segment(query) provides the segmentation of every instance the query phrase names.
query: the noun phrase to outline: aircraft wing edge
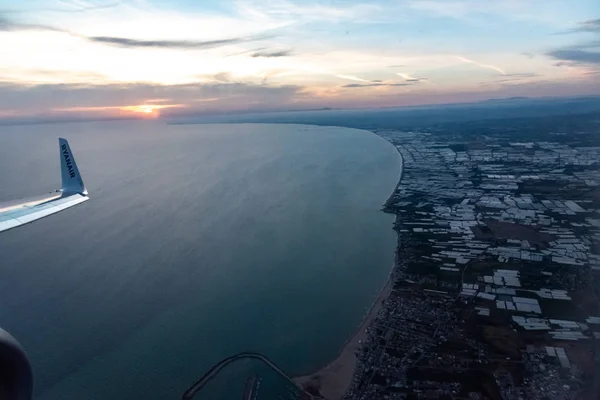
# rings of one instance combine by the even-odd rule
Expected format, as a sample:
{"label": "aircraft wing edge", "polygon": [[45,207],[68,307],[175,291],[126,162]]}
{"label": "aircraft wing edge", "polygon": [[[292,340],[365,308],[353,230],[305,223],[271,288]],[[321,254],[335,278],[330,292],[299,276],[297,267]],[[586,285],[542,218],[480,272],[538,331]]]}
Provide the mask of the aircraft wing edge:
{"label": "aircraft wing edge", "polygon": [[0,232],[4,231],[26,224],[55,213],[89,200],[89,197],[79,194],[75,194],[69,196],[61,197],[54,200],[31,207],[24,207],[12,213],[0,214]]}
{"label": "aircraft wing edge", "polygon": [[0,232],[8,230],[56,213],[81,203],[89,199],[87,190],[84,184],[73,154],[67,140],[63,138],[59,138],[59,148],[61,172],[62,184],[62,188],[56,192],[33,199],[24,199],[12,202],[8,204],[4,203],[4,208],[0,203]]}

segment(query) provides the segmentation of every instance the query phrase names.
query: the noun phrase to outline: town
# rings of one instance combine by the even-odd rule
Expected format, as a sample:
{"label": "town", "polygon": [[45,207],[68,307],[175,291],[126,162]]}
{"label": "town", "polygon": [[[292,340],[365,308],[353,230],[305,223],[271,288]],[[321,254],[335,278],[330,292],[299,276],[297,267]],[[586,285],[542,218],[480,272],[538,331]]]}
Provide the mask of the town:
{"label": "town", "polygon": [[368,327],[369,338],[357,353],[358,365],[346,399],[406,399],[429,398],[452,399],[595,399],[600,390],[600,301],[600,145],[600,126],[597,115],[571,117],[526,118],[440,125],[424,129],[384,129],[375,132],[393,144],[404,159],[401,182],[384,207],[384,211],[395,214],[398,239],[393,290],[376,320]]}

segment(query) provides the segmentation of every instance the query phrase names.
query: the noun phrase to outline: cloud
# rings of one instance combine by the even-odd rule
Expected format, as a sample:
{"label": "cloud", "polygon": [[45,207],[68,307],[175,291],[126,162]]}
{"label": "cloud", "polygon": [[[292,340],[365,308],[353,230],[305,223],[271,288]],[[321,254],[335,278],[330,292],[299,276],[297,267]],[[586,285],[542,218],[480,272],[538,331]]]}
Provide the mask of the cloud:
{"label": "cloud", "polygon": [[579,28],[581,31],[596,32],[600,33],[600,19],[596,19],[594,20],[590,20],[582,22],[580,28]]}
{"label": "cloud", "polygon": [[167,99],[189,110],[219,111],[230,110],[242,110],[251,106],[278,106],[290,103],[304,96],[303,87],[292,85],[273,86],[269,85],[260,85],[238,82],[214,82],[210,83],[195,83],[176,85],[163,85],[143,83],[135,84],[106,84],[102,85],[60,84],[19,85],[8,83],[0,83],[0,109],[17,112],[25,116],[54,116],[60,114],[60,110],[89,110],[88,114],[93,114],[92,109],[104,110],[114,116],[121,108],[144,104],[155,99]]}
{"label": "cloud", "polygon": [[455,58],[463,62],[471,64],[478,66],[482,68],[489,69],[493,70],[503,75],[506,75],[506,72],[502,69],[493,65],[489,64],[486,64],[475,61],[461,56],[455,56]]}
{"label": "cloud", "polygon": [[[232,38],[200,41],[196,40],[154,40],[136,39],[124,37],[110,36],[88,36],[82,35],[48,25],[19,22],[8,18],[0,14],[0,31],[48,31],[64,33],[77,37],[90,42],[126,48],[155,48],[168,49],[191,50],[201,50],[236,44],[246,43],[269,39],[274,37],[274,35],[243,36]],[[273,52],[262,52],[258,51],[256,57],[275,57],[287,55],[285,51]]]}
{"label": "cloud", "polygon": [[566,61],[560,61],[553,64],[552,65],[556,67],[572,67],[576,65],[575,63]]}
{"label": "cloud", "polygon": [[591,64],[600,64],[600,52],[594,52],[582,50],[566,48],[549,52],[547,55],[555,59],[563,61],[571,61],[576,63]]}
{"label": "cloud", "polygon": [[428,79],[426,78],[420,78],[414,77],[408,74],[402,73],[395,74],[401,77],[407,82],[418,82],[423,81]]}
{"label": "cloud", "polygon": [[46,82],[86,82],[86,83],[106,81],[107,77],[100,73],[92,71],[72,70],[44,69],[13,68],[0,68],[0,75],[6,81],[29,79],[30,82],[37,82],[41,83]]}
{"label": "cloud", "polygon": [[408,0],[401,3],[408,5],[408,10],[416,11],[425,18],[444,18],[457,20],[463,23],[483,28],[489,28],[491,22],[500,20],[523,22],[543,23],[551,26],[561,22],[556,10],[563,11],[560,0],[555,1],[541,0],[509,0],[493,1],[471,0]]}
{"label": "cloud", "polygon": [[474,11],[474,8],[468,6],[470,5],[463,1],[449,1],[423,0],[415,1],[413,0],[408,3],[409,8],[424,12],[431,16],[438,17],[465,19],[470,13]]}
{"label": "cloud", "polygon": [[145,99],[145,103],[148,104],[155,104],[168,103],[172,103],[174,100],[170,98],[154,98],[152,99]]}
{"label": "cloud", "polygon": [[388,86],[395,87],[404,86],[408,86],[411,84],[405,83],[371,83],[367,84],[348,84],[341,87],[346,88],[353,88],[372,87]]}
{"label": "cloud", "polygon": [[[556,60],[560,60],[553,66],[573,66],[577,64],[600,64],[600,51],[597,50],[600,48],[600,40],[597,39],[567,46],[548,52],[546,55]],[[579,23],[577,28],[562,33],[590,32],[593,33],[600,34],[600,18]]]}
{"label": "cloud", "polygon": [[526,12],[527,8],[526,2],[519,0],[488,1],[472,0],[412,0],[408,2],[408,8],[420,12],[428,17],[441,18],[448,18],[476,24],[480,23],[482,17],[501,17],[509,19],[522,18],[526,18],[531,19],[533,16]]}
{"label": "cloud", "polygon": [[536,56],[532,53],[528,52],[524,52],[520,53],[520,54],[527,57],[531,59],[535,57]]}
{"label": "cloud", "polygon": [[339,74],[340,75],[334,75],[337,77],[343,79],[360,82],[371,82],[371,81],[357,77],[356,76]]}
{"label": "cloud", "polygon": [[600,40],[591,40],[593,41],[588,41],[581,43],[577,44],[573,44],[565,47],[562,49],[577,50],[584,50],[600,48]]}
{"label": "cloud", "polygon": [[489,81],[482,82],[478,82],[480,86],[491,86],[501,84],[501,85],[516,84],[534,84],[542,82],[542,81],[537,80],[535,81],[531,81],[525,80],[518,78],[508,78],[506,79],[501,79]]}
{"label": "cloud", "polygon": [[575,28],[564,33],[588,32],[596,33],[600,33],[600,19],[593,19],[595,20],[590,20],[584,21],[579,23],[577,28]]}
{"label": "cloud", "polygon": [[[539,79],[540,75],[535,73],[509,73],[494,78],[490,80],[478,83],[479,86],[494,86],[499,85],[503,86],[522,85],[529,84],[533,85],[544,81]],[[538,78],[536,79],[528,79],[530,78]]]}
{"label": "cloud", "polygon": [[539,76],[539,74],[533,73],[506,73],[502,75],[506,77],[522,77],[520,78],[534,77]]}
{"label": "cloud", "polygon": [[46,25],[42,24],[25,23],[16,21],[8,18],[0,13],[0,31],[46,31],[61,32],[68,33],[61,29]]}
{"label": "cloud", "polygon": [[60,13],[82,13],[91,11],[107,9],[117,7],[122,3],[116,2],[113,3],[102,4],[96,5],[78,5],[74,8],[35,8],[35,10],[3,10],[2,12],[9,14],[29,13],[33,11],[37,12]]}
{"label": "cloud", "polygon": [[232,77],[231,73],[227,72],[222,72],[215,74],[213,77],[214,80],[218,82],[225,83],[231,82],[233,80]]}
{"label": "cloud", "polygon": [[304,24],[319,21],[323,21],[329,24],[343,22],[377,22],[384,19],[383,9],[380,5],[366,4],[358,4],[348,5],[341,3],[332,5],[328,5],[324,2],[312,1],[294,2],[285,0],[271,0],[267,2],[248,0],[236,2],[237,11],[243,18],[251,18],[266,21],[276,20],[281,21],[282,25],[287,26],[297,24]]}
{"label": "cloud", "polygon": [[252,49],[241,51],[240,51],[233,53],[227,54],[223,56],[225,58],[234,56],[238,56],[248,54],[250,53],[262,51],[268,49],[265,47],[260,47],[258,48]]}
{"label": "cloud", "polygon": [[263,40],[269,38],[268,36],[253,36],[203,41],[185,40],[143,40],[120,37],[102,36],[95,36],[91,37],[85,37],[88,41],[104,44],[128,48],[146,48],[181,49],[188,50],[197,49],[209,49],[234,44]]}
{"label": "cloud", "polygon": [[254,58],[260,57],[264,57],[268,58],[273,57],[285,57],[293,55],[293,52],[290,50],[282,50],[272,51],[260,50],[255,52],[250,56]]}
{"label": "cloud", "polygon": [[286,75],[292,73],[294,73],[289,70],[285,69],[273,69],[275,70],[270,70],[265,73],[262,80],[261,84],[264,85],[272,78],[274,77]]}

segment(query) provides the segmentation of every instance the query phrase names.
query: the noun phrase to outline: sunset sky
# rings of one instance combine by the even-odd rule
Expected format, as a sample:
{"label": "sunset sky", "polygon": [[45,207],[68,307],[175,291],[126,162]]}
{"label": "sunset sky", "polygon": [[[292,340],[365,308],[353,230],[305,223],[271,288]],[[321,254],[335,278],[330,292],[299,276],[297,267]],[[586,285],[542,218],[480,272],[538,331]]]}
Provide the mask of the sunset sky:
{"label": "sunset sky", "polygon": [[207,0],[26,0],[0,0],[0,118],[130,116],[151,116],[235,111],[335,107],[372,107],[461,102],[515,96],[567,96],[600,94],[600,2],[596,0],[435,0],[326,1],[254,0],[227,1]]}

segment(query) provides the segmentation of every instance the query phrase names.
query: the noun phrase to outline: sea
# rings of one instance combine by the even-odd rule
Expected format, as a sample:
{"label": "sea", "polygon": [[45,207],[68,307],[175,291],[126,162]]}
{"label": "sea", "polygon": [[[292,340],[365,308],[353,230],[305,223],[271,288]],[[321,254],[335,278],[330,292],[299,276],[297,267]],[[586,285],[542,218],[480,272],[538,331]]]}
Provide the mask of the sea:
{"label": "sea", "polygon": [[[308,373],[331,361],[354,331],[384,285],[393,265],[396,236],[392,228],[394,218],[380,209],[397,184],[401,169],[401,158],[392,145],[369,131],[337,127],[282,124],[200,124],[170,125],[162,121],[108,121],[0,126],[0,201],[50,192],[60,186],[58,137],[67,137],[92,200],[28,225],[0,234],[0,326],[19,340],[33,364],[36,400],[77,399],[178,399],[188,387],[218,360],[246,350],[264,354],[292,376]],[[246,376],[256,373],[261,381],[260,398],[291,398],[292,388],[254,360],[229,366],[196,399],[241,399]]]}

